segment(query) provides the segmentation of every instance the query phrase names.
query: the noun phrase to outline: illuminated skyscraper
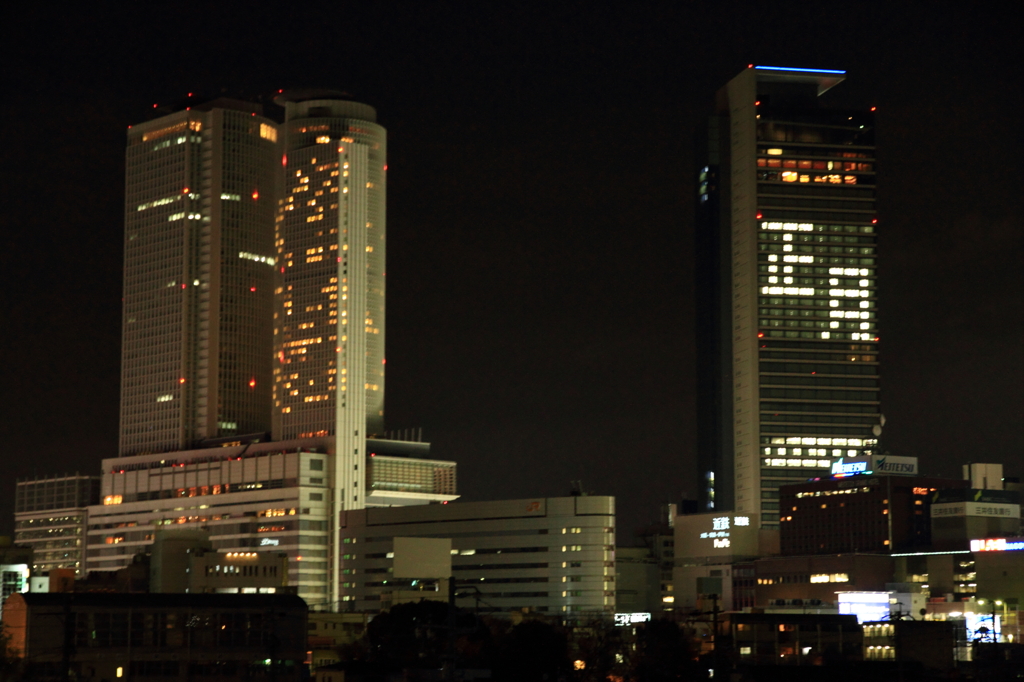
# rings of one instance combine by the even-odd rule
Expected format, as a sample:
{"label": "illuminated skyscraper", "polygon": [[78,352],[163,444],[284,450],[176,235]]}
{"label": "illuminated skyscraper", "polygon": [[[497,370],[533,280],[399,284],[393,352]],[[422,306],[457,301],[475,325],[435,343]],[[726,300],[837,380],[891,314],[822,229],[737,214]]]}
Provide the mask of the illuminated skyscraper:
{"label": "illuminated skyscraper", "polygon": [[204,439],[270,430],[274,266],[273,231],[280,157],[277,123],[262,117],[258,105],[222,99],[190,106],[129,129],[126,174],[125,258],[120,447],[120,455],[187,449]]}
{"label": "illuminated skyscraper", "polygon": [[822,108],[817,98],[845,78],[843,71],[756,66],[744,70],[719,91],[704,143],[705,159],[699,173],[697,243],[699,431],[698,451],[704,508],[747,514],[760,519],[762,527],[775,528],[780,522],[778,486],[827,473],[832,459],[868,453],[877,445],[873,431],[880,417],[876,266],[875,159],[873,114],[868,111],[844,111]]}
{"label": "illuminated skyscraper", "polygon": [[335,91],[282,94],[277,101],[285,107],[285,180],[277,219],[276,244],[281,276],[279,306],[275,322],[274,409],[274,438],[281,439],[335,436],[336,448],[333,477],[337,510],[362,508],[366,503],[366,436],[383,432],[384,391],[386,199],[386,130],[377,123],[373,107],[344,99]]}

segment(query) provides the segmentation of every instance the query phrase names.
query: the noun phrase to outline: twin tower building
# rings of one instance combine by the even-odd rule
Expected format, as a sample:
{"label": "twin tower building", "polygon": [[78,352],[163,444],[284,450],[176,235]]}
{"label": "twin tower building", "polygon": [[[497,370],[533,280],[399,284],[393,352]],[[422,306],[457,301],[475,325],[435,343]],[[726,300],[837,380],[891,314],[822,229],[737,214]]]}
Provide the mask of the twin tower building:
{"label": "twin tower building", "polygon": [[387,138],[373,108],[333,91],[281,92],[274,102],[284,108],[284,123],[267,118],[259,104],[232,100],[186,101],[174,111],[129,129],[126,170],[124,315],[119,457],[104,461],[101,511],[89,514],[86,567],[91,571],[117,568],[152,540],[153,526],[169,525],[208,528],[216,547],[276,547],[291,555],[290,583],[311,603],[339,601],[336,573],[342,559],[334,525],[340,510],[455,500],[455,463],[430,460],[428,444],[384,439]]}

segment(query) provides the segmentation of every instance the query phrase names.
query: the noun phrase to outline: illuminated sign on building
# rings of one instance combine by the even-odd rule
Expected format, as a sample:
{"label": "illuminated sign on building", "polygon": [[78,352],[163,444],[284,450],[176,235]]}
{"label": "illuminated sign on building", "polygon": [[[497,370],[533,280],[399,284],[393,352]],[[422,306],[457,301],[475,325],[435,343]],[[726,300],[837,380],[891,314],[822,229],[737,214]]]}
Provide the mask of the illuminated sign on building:
{"label": "illuminated sign on building", "polygon": [[888,592],[837,592],[839,605],[839,613],[846,615],[856,615],[859,623],[870,621],[888,620],[890,613],[890,596]]}
{"label": "illuminated sign on building", "polygon": [[675,553],[677,557],[738,556],[756,556],[759,551],[759,530],[749,515],[735,516],[712,512],[704,514],[689,514],[677,516],[675,528]]}
{"label": "illuminated sign on building", "polygon": [[971,540],[970,545],[971,552],[994,551],[1017,551],[1024,550],[1024,540],[1008,540],[1005,538],[991,538],[987,539],[981,539]]}
{"label": "illuminated sign on building", "polygon": [[833,463],[831,471],[834,477],[839,478],[852,475],[877,473],[884,474],[909,475],[914,476],[918,475],[918,460],[914,457],[900,457],[871,455],[868,456],[841,458]]}
{"label": "illuminated sign on building", "polygon": [[266,538],[262,538],[259,546],[278,546],[281,540],[278,539]]}
{"label": "illuminated sign on building", "polygon": [[648,612],[634,612],[632,613],[618,613],[614,614],[614,622],[616,626],[627,626],[639,623],[648,622],[652,620],[652,614]]}
{"label": "illuminated sign on building", "polygon": [[870,456],[871,467],[874,471],[887,474],[918,475],[918,461],[916,457],[896,457],[888,456]]}
{"label": "illuminated sign on building", "polygon": [[852,461],[846,462],[841,458],[833,464],[831,470],[832,474],[837,477],[842,477],[850,475],[872,473],[867,469],[868,461]]}

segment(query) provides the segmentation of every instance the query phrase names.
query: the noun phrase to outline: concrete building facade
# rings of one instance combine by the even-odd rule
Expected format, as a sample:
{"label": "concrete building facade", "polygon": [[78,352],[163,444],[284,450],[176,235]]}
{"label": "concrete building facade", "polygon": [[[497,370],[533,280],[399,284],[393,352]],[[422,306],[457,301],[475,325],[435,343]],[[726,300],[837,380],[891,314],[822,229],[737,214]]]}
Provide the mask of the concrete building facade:
{"label": "concrete building facade", "polygon": [[280,157],[277,123],[263,116],[260,105],[219,98],[210,102],[187,101],[174,112],[129,128],[126,159],[124,284],[120,455],[188,450],[204,439],[270,431],[270,414],[274,272],[273,229]]}
{"label": "concrete building facade", "polygon": [[88,506],[97,504],[99,500],[100,477],[76,474],[20,480],[15,484],[15,543],[33,549],[31,569],[34,575],[44,575],[55,569],[69,568],[79,573],[84,565]]}
{"label": "concrete building facade", "polygon": [[304,680],[307,605],[294,595],[162,594],[27,594],[12,595],[2,616],[14,654],[25,661],[25,679],[159,679],[164,681],[273,679],[282,682]]}
{"label": "concrete building facade", "polygon": [[[89,508],[85,567],[91,571],[112,571],[127,565],[135,554],[148,551],[158,530],[171,527],[201,529],[208,532],[214,549],[225,552],[282,552],[288,555],[288,585],[296,587],[299,595],[312,605],[334,604],[331,530],[334,439],[328,437],[279,442],[269,442],[103,460],[102,503]],[[453,501],[456,497],[454,463],[408,457],[401,452],[429,453],[428,443],[408,444],[371,439],[374,466],[363,470],[371,504],[384,505]]]}
{"label": "concrete building facade", "polygon": [[[614,498],[602,496],[578,496],[561,498],[539,498],[412,507],[353,510],[341,512],[342,546],[342,602],[355,611],[378,610],[385,593],[413,589],[413,580],[393,578],[395,537],[451,538],[451,571],[455,579],[459,606],[486,612],[535,611],[554,615],[590,612],[611,612],[615,610],[615,521]],[[432,576],[425,576],[415,582],[431,582]]]}
{"label": "concrete building facade", "polygon": [[786,486],[780,489],[782,512],[780,528],[780,544],[784,555],[829,554],[844,552],[875,552],[886,553],[929,548],[932,541],[932,507],[944,489],[953,493],[967,485],[966,481],[928,477],[873,475],[856,475],[843,478],[825,479]]}

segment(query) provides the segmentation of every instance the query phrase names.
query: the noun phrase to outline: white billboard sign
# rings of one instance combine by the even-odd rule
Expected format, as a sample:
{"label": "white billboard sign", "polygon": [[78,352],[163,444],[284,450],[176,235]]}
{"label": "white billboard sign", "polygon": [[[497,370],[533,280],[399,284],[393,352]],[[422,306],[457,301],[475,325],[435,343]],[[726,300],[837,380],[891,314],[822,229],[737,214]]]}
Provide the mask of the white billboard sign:
{"label": "white billboard sign", "polygon": [[950,502],[948,503],[936,503],[931,505],[931,514],[932,518],[975,516],[997,518],[1020,519],[1020,505],[1014,504],[983,502]]}

